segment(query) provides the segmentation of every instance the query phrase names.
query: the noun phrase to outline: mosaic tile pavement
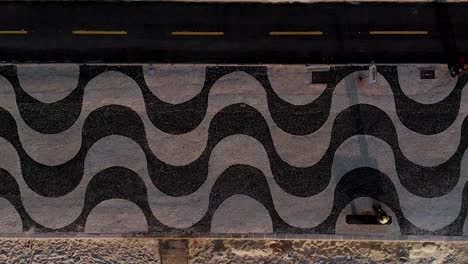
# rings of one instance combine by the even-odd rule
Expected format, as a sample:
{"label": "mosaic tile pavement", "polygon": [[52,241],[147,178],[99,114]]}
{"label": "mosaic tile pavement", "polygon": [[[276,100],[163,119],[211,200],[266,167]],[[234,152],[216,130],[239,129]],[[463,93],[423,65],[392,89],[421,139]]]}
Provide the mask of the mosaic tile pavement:
{"label": "mosaic tile pavement", "polygon": [[[464,90],[468,77],[451,78],[444,65],[434,65],[436,79],[421,80],[418,65],[379,65],[377,84],[369,84],[367,66],[323,66],[289,65],[243,66],[163,64],[127,65],[24,64],[0,66],[0,234],[106,233],[131,234],[248,233],[352,234],[468,236],[468,162],[465,153],[468,146],[468,93]],[[381,205],[394,220],[390,226],[346,225],[345,216],[349,214],[366,214],[375,203]],[[330,77],[326,84],[311,84],[311,75],[320,73]]]}

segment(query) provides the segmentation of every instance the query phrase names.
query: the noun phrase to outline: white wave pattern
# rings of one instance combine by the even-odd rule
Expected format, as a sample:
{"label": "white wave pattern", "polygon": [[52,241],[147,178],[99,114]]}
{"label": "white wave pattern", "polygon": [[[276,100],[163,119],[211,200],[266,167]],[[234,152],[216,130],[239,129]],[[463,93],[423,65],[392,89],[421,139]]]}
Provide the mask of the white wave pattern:
{"label": "white wave pattern", "polygon": [[[333,163],[331,180],[325,190],[314,196],[304,198],[288,194],[279,187],[274,180],[267,155],[261,143],[251,137],[244,135],[229,136],[216,145],[210,157],[208,176],[203,185],[192,194],[181,197],[173,197],[164,194],[154,186],[148,174],[146,158],[141,148],[129,138],[113,135],[101,139],[92,146],[85,159],[84,176],[78,187],[66,195],[58,198],[50,198],[41,196],[29,189],[22,176],[17,153],[10,143],[0,137],[0,159],[3,168],[11,173],[18,183],[24,207],[33,220],[49,228],[61,228],[73,222],[82,212],[86,187],[93,176],[104,169],[114,166],[122,166],[135,171],[141,178],[147,187],[149,205],[156,218],[165,225],[178,228],[190,227],[201,219],[208,209],[210,192],[216,180],[231,165],[242,164],[253,166],[261,170],[264,174],[268,183],[275,207],[280,217],[293,226],[304,228],[316,226],[325,220],[331,212],[336,185],[344,174],[355,168],[362,167],[375,168],[388,175],[397,191],[401,209],[405,217],[416,226],[428,230],[437,230],[451,223],[457,216],[461,208],[463,186],[467,183],[468,155],[463,156],[460,170],[461,176],[458,183],[450,193],[436,198],[422,198],[407,191],[401,184],[396,172],[393,154],[389,145],[380,139],[370,136],[355,136],[345,141],[336,152]],[[368,150],[364,153],[359,152],[363,146]]]}
{"label": "white wave pattern", "polygon": [[[401,65],[397,66],[399,82],[402,90],[406,96],[420,103],[427,104],[433,104],[441,101],[449,95],[454,89],[458,80],[458,77],[455,78],[451,77],[446,65],[436,64],[438,65]],[[435,71],[436,79],[420,79],[420,73],[421,69],[432,69]]]}
{"label": "white wave pattern", "polygon": [[0,106],[7,109],[14,117],[17,122],[21,142],[26,151],[34,160],[47,165],[57,165],[65,162],[75,156],[81,145],[81,133],[84,120],[90,112],[102,106],[113,104],[123,105],[132,108],[142,118],[150,148],[160,160],[173,165],[185,165],[197,159],[205,148],[208,136],[207,130],[214,115],[226,106],[236,103],[244,103],[256,108],[263,116],[268,123],[275,147],[281,158],[293,166],[302,167],[311,166],[321,159],[329,146],[333,121],[340,112],[352,105],[363,103],[377,106],[389,115],[395,126],[400,147],[404,155],[412,162],[426,166],[435,166],[445,161],[453,155],[459,145],[461,134],[461,125],[468,112],[468,92],[464,91],[462,95],[460,111],[456,120],[446,131],[433,135],[422,135],[410,130],[402,124],[396,113],[393,94],[387,81],[380,75],[378,85],[369,85],[355,80],[364,72],[355,72],[340,82],[333,93],[331,111],[328,119],[320,129],[308,135],[298,136],[286,133],[275,124],[268,110],[265,91],[254,78],[243,72],[235,72],[218,79],[210,93],[207,114],[200,125],[192,131],[181,135],[172,135],[161,131],[152,124],[146,113],[140,88],[131,78],[121,73],[110,71],[102,74],[90,81],[85,90],[82,113],[70,129],[57,134],[41,134],[25,124],[18,112],[12,87],[5,78],[0,77]]}
{"label": "white wave pattern", "polygon": [[85,229],[85,233],[103,234],[110,233],[117,234],[140,233],[148,233],[148,225],[145,216],[139,207],[135,204],[127,200],[121,199],[111,199],[102,202],[95,206],[89,215],[86,220]]}
{"label": "white wave pattern", "polygon": [[69,95],[77,87],[79,78],[79,65],[73,64],[23,64],[15,66],[17,67],[18,80],[21,86],[24,91],[39,101],[46,103],[50,103],[61,100]]}
{"label": "white wave pattern", "polygon": [[282,99],[292,104],[299,105],[304,105],[312,102],[318,98],[328,86],[325,84],[311,84],[312,71],[329,71],[330,67],[318,66],[292,65],[270,65],[268,68],[268,78],[275,93]]}
{"label": "white wave pattern", "polygon": [[16,234],[21,233],[23,232],[23,228],[21,218],[19,214],[16,210],[14,206],[7,200],[4,198],[0,198],[0,234]]}
{"label": "white wave pattern", "polygon": [[210,232],[215,233],[273,233],[273,226],[271,218],[266,208],[261,203],[250,197],[245,195],[233,195],[221,203],[212,218]]}
{"label": "white wave pattern", "polygon": [[181,64],[174,64],[170,65],[164,64],[157,64],[155,65],[143,65],[143,71],[145,82],[146,84],[153,94],[157,96],[162,101],[173,104],[179,104],[187,101],[191,99],[201,92],[205,82],[206,68],[205,66],[196,66],[188,64],[187,65]]}

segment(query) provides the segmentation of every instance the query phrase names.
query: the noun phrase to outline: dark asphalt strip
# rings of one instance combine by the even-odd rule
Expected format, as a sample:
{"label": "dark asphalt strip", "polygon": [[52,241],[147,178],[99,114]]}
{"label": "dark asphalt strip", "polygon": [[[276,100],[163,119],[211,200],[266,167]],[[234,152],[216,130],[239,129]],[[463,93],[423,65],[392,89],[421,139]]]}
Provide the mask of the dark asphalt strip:
{"label": "dark asphalt strip", "polygon": [[175,62],[262,63],[367,63],[373,61],[380,63],[402,63],[447,62],[451,56],[468,52],[468,17],[468,4],[426,3],[397,4],[393,3],[363,3],[357,4],[337,3],[296,4],[220,3],[114,2],[103,3],[91,2],[1,2],[0,7],[0,61],[78,62]]}

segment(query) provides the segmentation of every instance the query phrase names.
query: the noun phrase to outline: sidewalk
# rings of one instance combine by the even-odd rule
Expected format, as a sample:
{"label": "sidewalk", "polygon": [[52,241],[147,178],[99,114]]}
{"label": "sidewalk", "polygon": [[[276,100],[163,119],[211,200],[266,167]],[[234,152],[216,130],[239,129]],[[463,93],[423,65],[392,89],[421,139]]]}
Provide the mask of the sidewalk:
{"label": "sidewalk", "polygon": [[[104,234],[167,237],[208,237],[225,233],[226,237],[316,239],[322,236],[335,239],[392,239],[465,240],[468,233],[468,177],[465,150],[468,146],[465,120],[468,113],[468,94],[464,90],[468,78],[452,79],[444,65],[378,65],[377,83],[369,84],[367,66],[285,65],[235,66],[229,65],[123,65],[23,64],[0,66],[0,164],[1,194],[0,234],[9,237],[44,237],[91,236]],[[379,205],[393,218],[392,225],[354,225],[346,223],[345,216],[371,214],[374,203]],[[421,69],[434,71],[434,79],[421,79]]]}

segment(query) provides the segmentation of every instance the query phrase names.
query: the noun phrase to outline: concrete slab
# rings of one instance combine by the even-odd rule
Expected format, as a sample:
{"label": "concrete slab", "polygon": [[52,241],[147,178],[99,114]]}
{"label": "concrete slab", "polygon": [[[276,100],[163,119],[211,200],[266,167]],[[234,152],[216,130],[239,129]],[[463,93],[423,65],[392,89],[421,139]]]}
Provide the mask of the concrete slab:
{"label": "concrete slab", "polygon": [[[409,236],[465,238],[468,207],[467,134],[465,120],[468,113],[468,94],[464,91],[468,77],[451,78],[444,65],[378,65],[377,84],[369,84],[367,67],[346,65],[174,65],[163,64],[127,65],[37,65],[0,65],[0,178],[3,184],[0,188],[2,217],[0,224],[0,234],[40,235],[63,234],[120,234],[170,236],[225,234],[268,234],[285,238],[300,235],[377,235],[389,238]],[[370,201],[380,203],[396,221],[392,227],[348,226],[342,221],[353,205],[365,211]],[[312,84],[312,74],[317,71],[329,71],[334,78],[325,84]],[[434,68],[436,79],[420,80],[419,70],[423,68]]]}

